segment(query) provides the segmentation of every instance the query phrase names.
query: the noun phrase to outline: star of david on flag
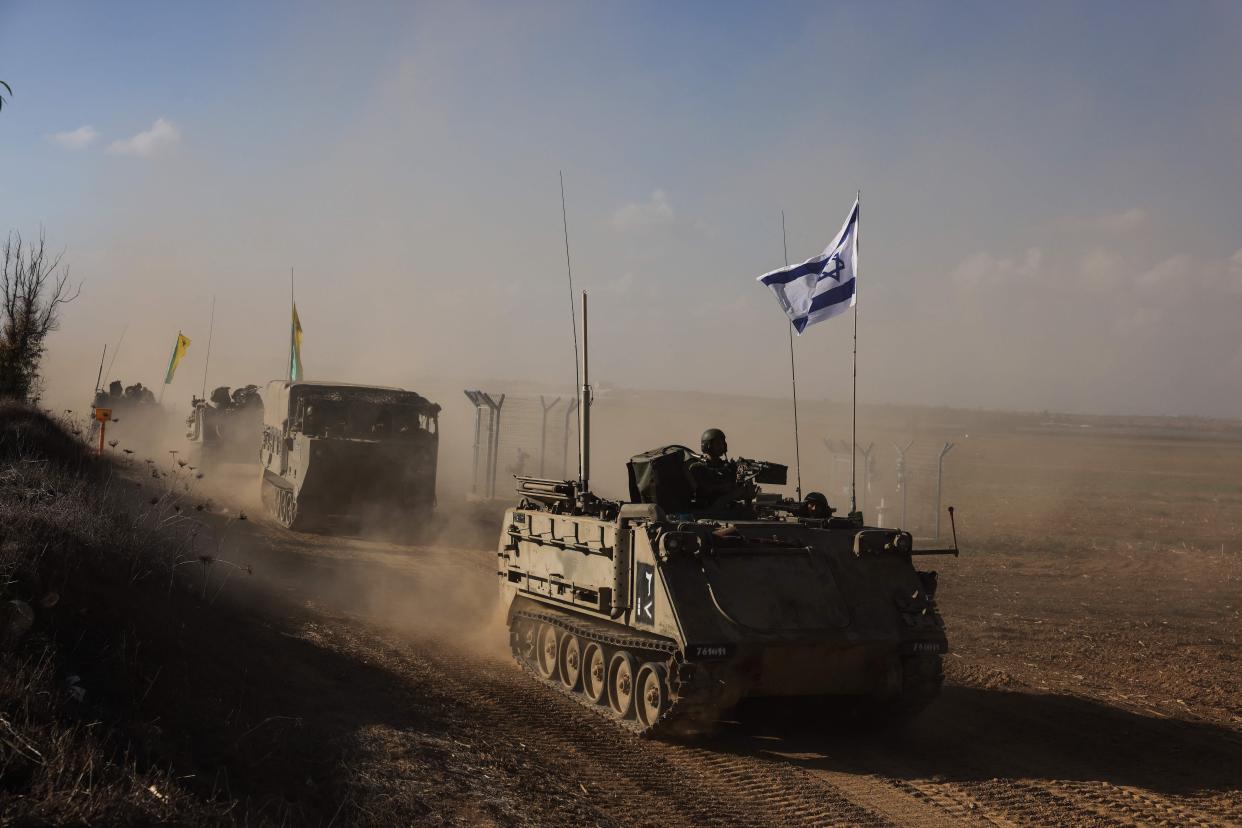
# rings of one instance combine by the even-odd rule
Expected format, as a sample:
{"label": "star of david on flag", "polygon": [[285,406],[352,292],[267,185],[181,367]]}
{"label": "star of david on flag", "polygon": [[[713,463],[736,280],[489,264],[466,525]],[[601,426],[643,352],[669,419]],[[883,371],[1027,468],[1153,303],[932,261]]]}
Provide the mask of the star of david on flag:
{"label": "star of david on flag", "polygon": [[856,280],[858,257],[858,232],[859,202],[857,198],[847,219],[838,234],[822,253],[800,264],[788,266],[762,275],[756,280],[771,288],[783,310],[799,335],[809,326],[833,317],[854,306],[856,298]]}

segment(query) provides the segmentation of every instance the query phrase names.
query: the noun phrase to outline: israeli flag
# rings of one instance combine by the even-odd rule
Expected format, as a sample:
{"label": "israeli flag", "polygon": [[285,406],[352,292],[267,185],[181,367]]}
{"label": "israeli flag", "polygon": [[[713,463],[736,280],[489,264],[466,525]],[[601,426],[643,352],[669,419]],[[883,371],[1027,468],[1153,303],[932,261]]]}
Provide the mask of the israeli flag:
{"label": "israeli flag", "polygon": [[785,267],[762,275],[757,280],[771,288],[785,313],[799,335],[809,326],[833,317],[854,306],[856,298],[856,278],[858,258],[858,232],[859,202],[857,198],[848,218],[838,234],[822,253],[800,264]]}

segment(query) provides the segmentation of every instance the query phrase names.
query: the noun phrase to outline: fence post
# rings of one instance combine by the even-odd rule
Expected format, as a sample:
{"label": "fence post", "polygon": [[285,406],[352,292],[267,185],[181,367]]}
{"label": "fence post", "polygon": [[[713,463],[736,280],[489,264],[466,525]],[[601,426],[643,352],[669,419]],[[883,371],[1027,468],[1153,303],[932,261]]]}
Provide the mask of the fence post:
{"label": "fence post", "polygon": [[477,495],[479,475],[479,465],[482,407],[481,392],[467,390],[463,392],[475,407],[472,476],[471,487],[470,491],[472,495]]}
{"label": "fence post", "polygon": [[868,496],[871,489],[872,479],[872,451],[874,447],[874,441],[864,449],[855,443],[855,449],[864,456],[864,481],[862,503],[862,511],[865,515],[868,502]]}
{"label": "fence post", "polygon": [[489,498],[494,499],[496,492],[496,479],[499,459],[500,437],[500,425],[501,411],[506,395],[502,393],[497,401],[492,401],[494,416],[494,431],[493,438],[494,444],[490,474]]}
{"label": "fence post", "polygon": [[951,442],[946,442],[940,452],[938,458],[936,493],[936,503],[935,512],[936,518],[935,523],[936,539],[940,539],[941,515],[941,502],[943,467],[943,462],[946,455],[954,446],[955,444]]}
{"label": "fence post", "polygon": [[559,404],[561,397],[557,396],[549,405],[545,400],[544,396],[540,394],[540,401],[542,409],[540,449],[539,470],[539,477],[543,479],[545,472],[546,440],[546,433],[548,416],[549,412]]}
{"label": "fence post", "polygon": [[912,447],[915,440],[911,439],[904,448],[893,442],[897,454],[896,467],[897,488],[901,495],[901,529],[909,531],[907,523],[908,483],[906,479],[906,469],[905,453]]}
{"label": "fence post", "polygon": [[830,454],[831,460],[830,470],[829,491],[835,496],[839,494],[847,497],[850,490],[850,485],[843,486],[839,493],[836,486],[838,476],[837,469],[844,462],[848,463],[851,459],[850,454],[853,450],[853,446],[847,441],[843,440],[839,442],[825,438],[821,438],[824,445]]}

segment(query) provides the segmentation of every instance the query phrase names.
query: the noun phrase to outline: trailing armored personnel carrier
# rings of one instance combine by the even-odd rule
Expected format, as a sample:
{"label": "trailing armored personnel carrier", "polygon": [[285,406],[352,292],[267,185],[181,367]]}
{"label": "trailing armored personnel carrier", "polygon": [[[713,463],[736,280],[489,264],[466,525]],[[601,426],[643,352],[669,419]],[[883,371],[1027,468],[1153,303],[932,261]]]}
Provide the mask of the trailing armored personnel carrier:
{"label": "trailing armored personnel carrier", "polygon": [[186,421],[186,438],[190,443],[189,462],[206,470],[228,463],[256,463],[259,458],[263,419],[263,404],[256,385],[248,385],[231,391],[228,387],[215,388],[209,400],[193,397],[192,410]]}
{"label": "trailing armored personnel carrier", "polygon": [[935,601],[936,573],[916,571],[910,533],[864,526],[860,514],[836,518],[830,510],[762,494],[755,483],[784,483],[785,467],[745,460],[738,463],[739,484],[748,498],[697,511],[687,466],[697,455],[677,445],[642,454],[630,460],[630,503],[600,501],[573,482],[519,478],[520,505],[506,513],[499,551],[499,580],[515,658],[546,682],[647,736],[686,726],[696,730],[745,697],[848,696],[883,723],[915,715],[939,693],[943,678],[940,659],[948,644]]}
{"label": "trailing armored personnel carrier", "polygon": [[323,529],[343,521],[354,523],[371,520],[415,530],[425,525],[434,507],[440,406],[413,392],[401,389],[336,383],[272,381],[264,394],[264,418],[260,459],[262,466],[262,498],[266,509],[283,527],[299,529]]}

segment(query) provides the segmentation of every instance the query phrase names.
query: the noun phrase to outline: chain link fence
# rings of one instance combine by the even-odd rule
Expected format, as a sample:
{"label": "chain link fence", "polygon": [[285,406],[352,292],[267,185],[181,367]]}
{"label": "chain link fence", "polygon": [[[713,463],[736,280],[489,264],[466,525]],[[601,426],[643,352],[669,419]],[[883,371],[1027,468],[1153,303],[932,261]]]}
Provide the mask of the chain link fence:
{"label": "chain link fence", "polygon": [[942,492],[946,460],[954,443],[909,440],[904,443],[859,443],[852,448],[849,441],[824,438],[823,445],[829,456],[830,502],[849,505],[851,492],[851,463],[855,464],[857,477],[857,504],[868,522],[879,526],[901,528],[921,538],[939,538],[947,528],[943,523]]}
{"label": "chain link fence", "polygon": [[468,390],[464,394],[475,407],[473,428],[472,469],[470,496],[477,499],[491,499],[509,496],[514,475],[564,479],[577,471],[577,400],[569,396],[513,394]]}

